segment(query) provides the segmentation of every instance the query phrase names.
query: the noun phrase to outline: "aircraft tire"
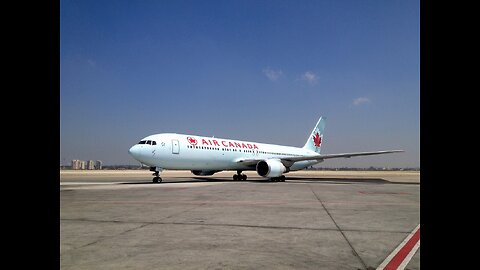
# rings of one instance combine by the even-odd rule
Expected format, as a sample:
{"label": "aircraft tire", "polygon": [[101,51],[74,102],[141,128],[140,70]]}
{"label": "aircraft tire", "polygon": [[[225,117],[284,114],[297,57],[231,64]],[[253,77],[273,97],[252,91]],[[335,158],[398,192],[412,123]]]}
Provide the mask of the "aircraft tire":
{"label": "aircraft tire", "polygon": [[[159,177],[154,177],[153,179],[153,183],[158,183],[159,181]],[[161,178],[160,177],[160,179],[161,179]]]}
{"label": "aircraft tire", "polygon": [[245,174],[241,176],[241,178],[243,181],[247,180],[247,174],[246,176]]}
{"label": "aircraft tire", "polygon": [[236,174],[233,175],[233,180],[236,181],[240,180],[238,179],[238,175]]}

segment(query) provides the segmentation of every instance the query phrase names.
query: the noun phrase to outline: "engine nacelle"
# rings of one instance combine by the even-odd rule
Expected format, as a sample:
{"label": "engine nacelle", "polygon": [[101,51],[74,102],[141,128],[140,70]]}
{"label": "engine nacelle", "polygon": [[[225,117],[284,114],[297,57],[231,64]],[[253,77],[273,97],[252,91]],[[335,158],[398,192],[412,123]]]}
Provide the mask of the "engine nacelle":
{"label": "engine nacelle", "polygon": [[269,159],[265,161],[261,161],[257,163],[256,170],[259,175],[263,177],[269,177],[267,178],[277,177],[281,176],[284,172],[288,172],[290,170],[284,166],[280,160],[274,159]]}
{"label": "engine nacelle", "polygon": [[194,175],[203,176],[210,176],[217,172],[221,172],[217,170],[216,171],[200,170],[191,170],[191,171]]}

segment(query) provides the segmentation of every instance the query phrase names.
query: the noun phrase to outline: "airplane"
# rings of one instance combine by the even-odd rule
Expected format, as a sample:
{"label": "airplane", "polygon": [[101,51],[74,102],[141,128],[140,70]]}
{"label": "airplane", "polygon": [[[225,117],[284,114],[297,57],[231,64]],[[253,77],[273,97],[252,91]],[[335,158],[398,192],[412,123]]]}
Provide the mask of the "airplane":
{"label": "airplane", "polygon": [[358,156],[376,155],[400,152],[404,150],[394,150],[332,154],[320,154],[323,141],[324,130],[326,122],[324,117],[320,117],[303,148],[236,140],[192,135],[169,133],[164,133],[151,135],[142,139],[128,150],[129,154],[143,165],[149,166],[154,173],[153,183],[163,182],[159,172],[166,170],[190,170],[194,175],[203,176],[209,176],[221,171],[237,171],[233,176],[233,180],[246,180],[247,176],[242,171],[256,171],[258,175],[272,181],[285,181],[284,173],[301,170],[329,159],[336,158],[348,158]]}

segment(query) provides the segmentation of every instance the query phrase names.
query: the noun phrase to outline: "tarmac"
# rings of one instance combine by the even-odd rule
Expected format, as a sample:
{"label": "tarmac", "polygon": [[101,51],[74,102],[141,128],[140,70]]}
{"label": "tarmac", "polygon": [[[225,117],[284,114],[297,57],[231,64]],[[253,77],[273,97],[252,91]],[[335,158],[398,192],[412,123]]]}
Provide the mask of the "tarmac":
{"label": "tarmac", "polygon": [[[286,173],[286,182],[266,182],[254,172],[247,172],[248,181],[232,181],[233,172],[223,172],[210,176],[197,177],[187,171],[162,171],[163,183],[151,183],[152,175],[148,170],[86,171],[74,171],[62,170],[60,174],[60,268],[65,269],[376,269],[404,240],[420,223],[420,172],[308,171]],[[405,269],[420,269],[420,247],[407,264]]]}

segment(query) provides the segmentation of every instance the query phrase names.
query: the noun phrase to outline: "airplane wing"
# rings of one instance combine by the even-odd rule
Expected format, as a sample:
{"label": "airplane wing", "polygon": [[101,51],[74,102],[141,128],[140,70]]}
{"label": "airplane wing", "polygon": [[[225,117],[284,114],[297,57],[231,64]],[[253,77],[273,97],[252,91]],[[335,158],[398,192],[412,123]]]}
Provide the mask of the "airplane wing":
{"label": "airplane wing", "polygon": [[[404,150],[389,150],[385,151],[365,152],[344,153],[336,154],[317,155],[311,156],[305,156],[297,157],[299,156],[291,157],[287,157],[277,158],[287,167],[292,166],[294,162],[309,160],[314,160],[323,161],[324,159],[339,158],[348,158],[358,156],[362,156],[375,155],[393,153],[400,152],[404,152]],[[240,159],[236,162],[248,165],[253,165],[264,159]]]}

